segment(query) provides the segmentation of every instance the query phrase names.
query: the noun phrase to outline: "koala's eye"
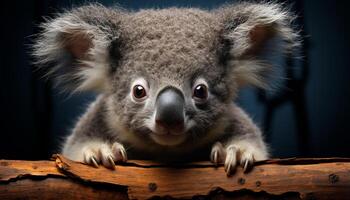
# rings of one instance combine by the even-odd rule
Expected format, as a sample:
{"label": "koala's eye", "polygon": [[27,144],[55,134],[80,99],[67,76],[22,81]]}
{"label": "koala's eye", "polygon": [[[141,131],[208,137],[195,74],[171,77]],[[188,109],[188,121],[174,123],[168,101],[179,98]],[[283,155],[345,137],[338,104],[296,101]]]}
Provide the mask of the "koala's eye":
{"label": "koala's eye", "polygon": [[142,99],[147,96],[146,89],[141,85],[135,85],[133,88],[133,96],[137,99]]}
{"label": "koala's eye", "polygon": [[196,86],[195,86],[193,90],[193,98],[201,101],[206,100],[208,97],[208,89],[206,85],[204,84],[200,84]]}

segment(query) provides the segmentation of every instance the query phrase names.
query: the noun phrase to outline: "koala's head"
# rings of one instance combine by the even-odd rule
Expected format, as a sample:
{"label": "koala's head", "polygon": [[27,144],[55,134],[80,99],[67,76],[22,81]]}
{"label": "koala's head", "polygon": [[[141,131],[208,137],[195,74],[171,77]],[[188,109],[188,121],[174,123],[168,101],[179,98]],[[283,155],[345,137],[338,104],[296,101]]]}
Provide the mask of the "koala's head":
{"label": "koala's head", "polygon": [[[143,10],[136,12],[131,12],[117,8],[108,8],[98,5],[91,5],[77,8],[62,14],[44,24],[43,29],[34,48],[34,53],[39,64],[45,65],[49,75],[56,77],[58,82],[75,91],[96,90],[104,94],[106,101],[108,123],[120,128],[130,137],[152,141],[158,145],[174,146],[207,134],[227,115],[229,107],[241,86],[249,84],[265,88],[265,79],[268,75],[270,67],[266,63],[261,55],[277,48],[288,51],[295,43],[296,35],[290,27],[291,17],[277,4],[261,4],[241,3],[210,11],[188,8],[174,8],[155,10]],[[277,44],[271,44],[272,39],[277,37],[283,39]]]}

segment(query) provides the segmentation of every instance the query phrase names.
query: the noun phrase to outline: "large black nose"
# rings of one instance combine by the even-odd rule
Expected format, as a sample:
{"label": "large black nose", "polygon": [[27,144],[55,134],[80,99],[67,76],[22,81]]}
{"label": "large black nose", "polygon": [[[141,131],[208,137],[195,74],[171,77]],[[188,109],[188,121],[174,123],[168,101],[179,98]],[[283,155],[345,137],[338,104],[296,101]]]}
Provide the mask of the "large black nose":
{"label": "large black nose", "polygon": [[156,118],[155,118],[157,125],[161,126],[167,129],[177,131],[182,131],[184,127],[184,97],[182,93],[179,89],[172,87],[166,87],[159,93],[157,98],[156,101]]}

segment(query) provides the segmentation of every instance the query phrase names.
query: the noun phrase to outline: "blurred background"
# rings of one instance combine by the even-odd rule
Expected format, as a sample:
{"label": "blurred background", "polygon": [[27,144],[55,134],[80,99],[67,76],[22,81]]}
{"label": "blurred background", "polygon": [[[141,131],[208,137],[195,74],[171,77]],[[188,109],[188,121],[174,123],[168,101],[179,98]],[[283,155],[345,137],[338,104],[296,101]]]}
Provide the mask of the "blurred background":
{"label": "blurred background", "polygon": [[[295,156],[310,157],[342,156],[350,158],[350,98],[349,77],[350,73],[349,56],[349,8],[346,1],[321,1],[313,0],[299,1],[285,1],[299,17],[295,22],[302,30],[305,40],[298,54],[304,57],[295,60],[295,56],[276,59],[280,72],[286,78],[279,80],[279,87],[271,92],[266,92],[251,88],[242,90],[237,101],[253,118],[264,131],[274,157],[291,157]],[[38,32],[38,25],[44,20],[43,16],[51,16],[65,8],[80,5],[87,1],[61,0],[30,0],[22,1],[12,0],[1,6],[1,11],[0,84],[0,103],[1,109],[0,120],[0,159],[48,159],[52,153],[58,152],[63,138],[68,134],[78,118],[84,111],[86,107],[94,98],[94,94],[79,94],[70,96],[53,87],[52,82],[41,78],[39,74],[34,72],[29,52],[32,35]],[[105,5],[112,5],[116,3],[125,8],[136,10],[149,7],[163,8],[172,6],[199,7],[208,9],[217,7],[226,2],[235,2],[220,0],[215,1],[195,0],[154,0],[136,1],[114,0],[98,1]]]}

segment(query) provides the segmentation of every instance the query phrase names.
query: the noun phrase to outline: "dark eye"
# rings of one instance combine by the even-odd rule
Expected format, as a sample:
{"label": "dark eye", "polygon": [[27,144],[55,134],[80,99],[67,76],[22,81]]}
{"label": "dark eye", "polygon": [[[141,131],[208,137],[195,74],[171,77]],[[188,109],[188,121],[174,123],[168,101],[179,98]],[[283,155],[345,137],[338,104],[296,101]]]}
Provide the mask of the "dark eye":
{"label": "dark eye", "polygon": [[144,98],[147,94],[145,88],[143,86],[139,85],[135,85],[133,88],[133,95],[136,99],[140,99]]}
{"label": "dark eye", "polygon": [[208,96],[208,91],[207,86],[203,84],[200,84],[196,86],[193,91],[193,97],[199,100],[206,100]]}

